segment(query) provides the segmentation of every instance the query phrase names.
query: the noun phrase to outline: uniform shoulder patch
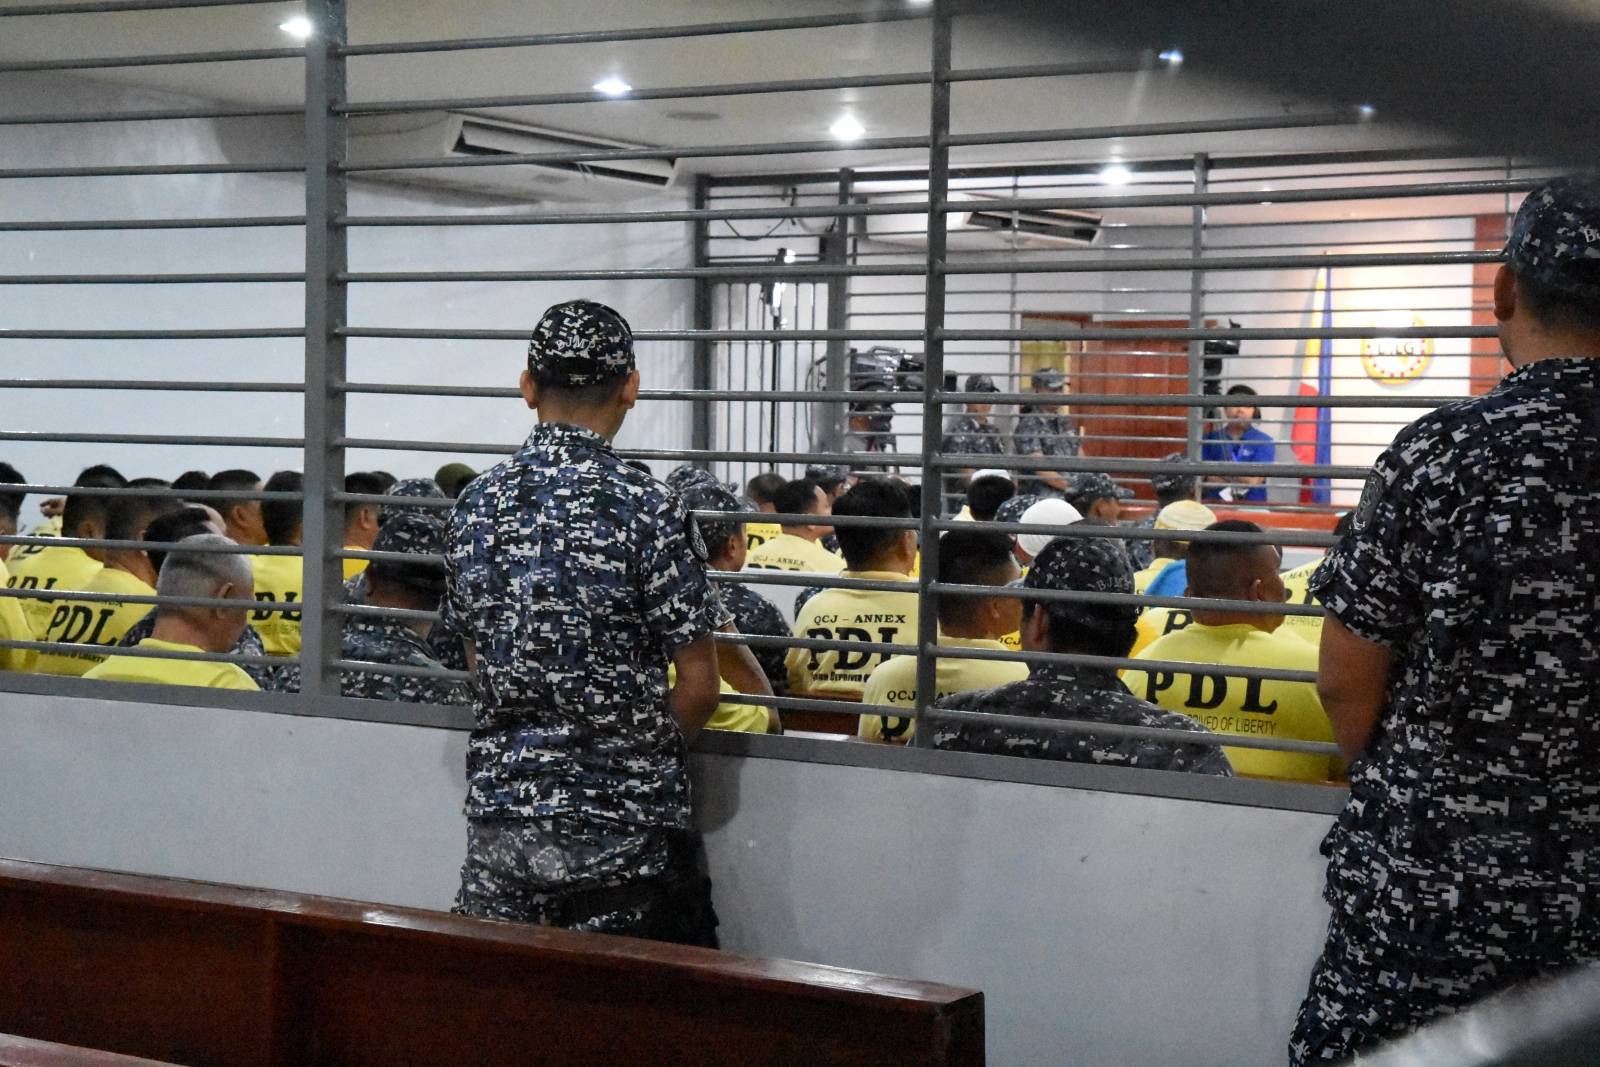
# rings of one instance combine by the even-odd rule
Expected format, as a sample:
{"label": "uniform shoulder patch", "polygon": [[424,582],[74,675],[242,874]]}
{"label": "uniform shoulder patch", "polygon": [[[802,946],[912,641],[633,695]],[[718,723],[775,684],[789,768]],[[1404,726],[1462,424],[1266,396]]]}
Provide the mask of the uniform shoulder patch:
{"label": "uniform shoulder patch", "polygon": [[1379,503],[1387,486],[1387,481],[1379,470],[1373,470],[1369,475],[1352,519],[1352,529],[1357,532],[1364,532],[1368,527],[1376,512]]}

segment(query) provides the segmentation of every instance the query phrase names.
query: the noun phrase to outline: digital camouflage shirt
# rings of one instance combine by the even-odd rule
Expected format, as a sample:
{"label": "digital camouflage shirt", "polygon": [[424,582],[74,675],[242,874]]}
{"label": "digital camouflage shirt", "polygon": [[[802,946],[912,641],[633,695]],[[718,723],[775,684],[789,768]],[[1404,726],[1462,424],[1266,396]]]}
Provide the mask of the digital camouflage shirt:
{"label": "digital camouflage shirt", "polygon": [[[736,627],[740,634],[781,638],[792,638],[792,628],[779,608],[765,597],[744,585],[736,583],[725,583],[718,588],[724,606],[733,614]],[[751,650],[767,677],[775,695],[783,695],[787,689],[786,648],[778,645],[759,647],[751,645]]]}
{"label": "digital camouflage shirt", "polygon": [[[1081,451],[1081,433],[1070,415],[1045,413],[1031,408],[1024,408],[1017,421],[1014,433],[1014,451],[1016,455],[1070,458],[1078,456]],[[1031,493],[1043,496],[1061,496],[1060,492],[1037,478],[1027,478],[1019,487],[1019,493]]]}
{"label": "digital camouflage shirt", "polygon": [[[1186,716],[1161,709],[1130,694],[1111,669],[1059,664],[1034,664],[1027,679],[991,689],[952,696],[940,701],[936,708],[1126,726],[1152,727],[1205,735],[1211,732]],[[1110,765],[1116,765],[1232,776],[1231,766],[1219,747],[1160,739],[1107,736],[1091,732],[1036,730],[1008,725],[985,725],[939,719],[935,710],[933,745],[937,748]]]}
{"label": "digital camouflage shirt", "polygon": [[[341,659],[442,671],[444,667],[430,655],[427,643],[416,632],[399,620],[359,616],[347,618],[341,632]],[[463,705],[469,703],[469,692],[466,683],[447,679],[346,670],[341,672],[341,691],[344,696],[443,705]]]}
{"label": "digital camouflage shirt", "polygon": [[665,485],[625,464],[600,435],[570,425],[540,424],[517,453],[472,482],[451,515],[446,541],[445,625],[468,640],[476,651],[476,728],[469,739],[467,815],[474,818],[575,816],[609,826],[686,828],[690,822],[685,740],[668,712],[666,674],[670,653],[709,634],[703,546],[694,545],[683,504]]}

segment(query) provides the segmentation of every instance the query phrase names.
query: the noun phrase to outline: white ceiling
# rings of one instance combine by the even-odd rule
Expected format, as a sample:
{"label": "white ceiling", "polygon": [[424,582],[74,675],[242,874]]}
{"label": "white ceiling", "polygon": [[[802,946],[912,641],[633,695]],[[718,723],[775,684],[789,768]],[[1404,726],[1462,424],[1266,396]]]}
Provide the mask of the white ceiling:
{"label": "white ceiling", "polygon": [[[917,22],[644,42],[554,46],[352,59],[349,94],[354,101],[582,91],[605,76],[619,75],[638,88],[921,71],[929,64],[929,23]],[[540,125],[647,144],[678,145],[828,140],[827,127],[846,110],[858,116],[872,138],[926,135],[929,91],[918,86],[658,101],[620,101],[493,111]],[[961,84],[954,87],[953,128],[958,133],[1307,114],[1327,111],[1330,103],[1267,96],[1192,62],[1135,73]],[[349,38],[354,43],[477,37],[710,22],[904,6],[910,0],[588,0],[583,4],[545,0],[352,0]],[[0,58],[12,60],[277,47],[293,43],[276,27],[300,7],[296,3],[151,12],[0,19]],[[992,146],[957,150],[954,161],[1090,161],[1171,157],[1203,150],[1218,155],[1357,149],[1396,149],[1443,142],[1424,131],[1388,126],[1380,121],[1344,127]],[[95,78],[229,103],[294,103],[301,98],[300,64],[291,60],[93,71]],[[1107,56],[1091,49],[1070,55],[999,17],[964,17],[957,22],[955,64],[958,68],[1072,61]],[[828,152],[684,161],[687,169],[718,173],[922,163],[921,152]],[[33,0],[0,0],[1,9]],[[1175,42],[1150,41],[1152,52]]]}

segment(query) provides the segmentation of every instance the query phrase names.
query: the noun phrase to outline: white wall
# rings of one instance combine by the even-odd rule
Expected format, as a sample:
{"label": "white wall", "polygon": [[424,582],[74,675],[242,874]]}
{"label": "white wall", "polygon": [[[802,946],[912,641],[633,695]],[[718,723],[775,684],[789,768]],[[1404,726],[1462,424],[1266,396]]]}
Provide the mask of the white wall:
{"label": "white wall", "polygon": [[[997,1064],[1276,1064],[1326,921],[1317,844],[1329,816],[1065,788],[766,759],[703,755],[696,759],[698,812],[707,837],[725,949],[953,982],[985,991],[991,1061]],[[449,904],[463,851],[464,733],[251,712],[10,694],[0,709],[0,855],[438,908]]]}
{"label": "white wall", "polygon": [[[355,271],[683,267],[689,258],[688,227],[676,224],[352,230],[350,263]],[[301,284],[0,287],[0,329],[181,329],[298,326],[304,316]],[[688,281],[621,281],[565,284],[389,284],[352,286],[350,320],[368,326],[529,330],[546,305],[580,295],[613,303],[640,329],[684,329],[690,325],[691,285]],[[305,260],[302,229],[262,229],[9,233],[0,242],[0,273],[39,274],[300,271]],[[5,391],[6,430],[299,437],[303,403],[297,394]],[[0,128],[0,153],[8,167],[297,159],[301,151],[297,118]],[[304,211],[302,180],[293,174],[7,180],[1,190],[7,219],[298,215]],[[17,377],[299,381],[304,367],[301,344],[291,339],[208,341],[3,341],[4,375]],[[89,463],[111,461],[129,475],[175,476],[186,468],[300,469],[300,456],[289,450],[0,442],[0,454],[35,482],[67,483]],[[351,436],[519,444],[532,420],[517,400],[352,396],[348,405]],[[448,342],[354,339],[349,347],[351,381],[514,386],[526,348],[518,342]],[[30,75],[0,81],[7,111],[118,110],[192,103],[172,96],[107,86],[80,79]],[[357,214],[524,210],[533,206],[380,183],[355,182],[350,207]],[[688,447],[689,405],[646,401],[618,441],[626,447]],[[679,388],[690,384],[690,345],[642,343],[639,357],[649,386]],[[403,477],[427,474],[452,458],[484,466],[484,455],[352,452],[349,468],[384,467]],[[628,208],[684,207],[688,194],[678,191]]]}

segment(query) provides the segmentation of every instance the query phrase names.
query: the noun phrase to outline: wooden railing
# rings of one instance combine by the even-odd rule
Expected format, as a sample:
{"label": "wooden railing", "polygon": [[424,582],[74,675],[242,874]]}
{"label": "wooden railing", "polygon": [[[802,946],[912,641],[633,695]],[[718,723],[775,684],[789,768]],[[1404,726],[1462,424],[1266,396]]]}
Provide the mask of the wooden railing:
{"label": "wooden railing", "polygon": [[751,959],[714,951],[273,891],[0,860],[0,1033],[182,1064],[207,1065],[626,1064],[979,1064],[984,1058],[984,1013],[980,992],[783,960]]}

